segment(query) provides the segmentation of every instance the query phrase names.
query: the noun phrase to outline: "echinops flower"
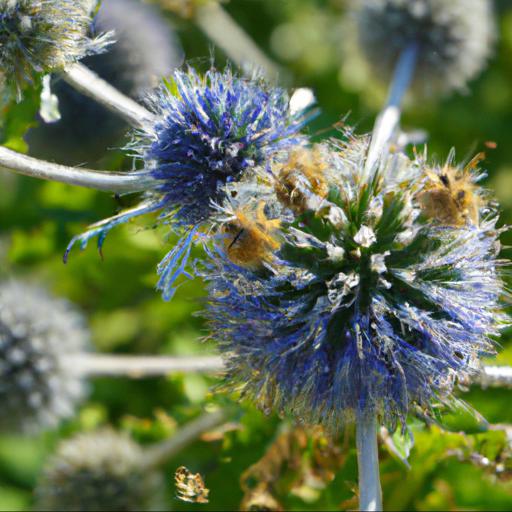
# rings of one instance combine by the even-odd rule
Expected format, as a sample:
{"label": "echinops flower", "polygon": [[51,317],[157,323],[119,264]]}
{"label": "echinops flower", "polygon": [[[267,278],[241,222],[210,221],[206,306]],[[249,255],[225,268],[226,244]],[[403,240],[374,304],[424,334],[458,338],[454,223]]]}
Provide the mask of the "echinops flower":
{"label": "echinops flower", "polygon": [[[92,23],[90,35],[114,32],[115,41],[106,52],[85,57],[81,62],[124,94],[135,99],[141,98],[158,84],[160,79],[183,62],[183,52],[175,33],[156,7],[137,0],[105,0],[101,5]],[[93,162],[107,153],[110,148],[120,146],[128,129],[125,122],[102,106],[75,90],[58,76],[52,83],[52,92],[59,98],[59,109],[62,119],[58,122],[49,124],[45,123],[29,131],[27,138],[31,155],[42,159],[57,160],[62,164],[73,165]]]}
{"label": "echinops flower", "polygon": [[87,36],[91,20],[91,0],[0,0],[0,80],[14,87],[20,96],[23,85],[28,82],[32,82],[36,74],[58,71],[79,60],[88,54],[103,50],[109,39],[109,35],[92,39]]}
{"label": "echinops flower", "polygon": [[106,428],[99,431],[80,434],[61,443],[56,453],[50,460],[44,470],[35,492],[37,510],[52,511],[68,510],[73,511],[128,511],[157,510],[154,506],[161,482],[158,473],[143,467],[143,449],[127,436]]}
{"label": "echinops flower", "polygon": [[83,249],[91,237],[98,236],[100,247],[109,229],[136,216],[153,211],[161,211],[160,220],[169,222],[184,234],[178,244],[166,257],[160,266],[161,279],[159,285],[168,299],[174,291],[173,284],[177,276],[184,272],[191,245],[199,230],[211,216],[215,203],[223,202],[227,186],[240,180],[258,166],[268,166],[276,153],[303,143],[305,139],[299,132],[309,118],[303,111],[292,108],[286,90],[269,85],[257,77],[250,79],[237,76],[229,68],[222,72],[212,69],[202,76],[189,67],[188,71],[175,71],[170,79],[165,82],[151,98],[150,105],[156,117],[155,124],[136,134],[132,148],[144,163],[144,169],[136,172],[147,182],[147,198],[140,206],[93,226],[91,230],[73,239],[69,248],[78,241]]}
{"label": "echinops flower", "polygon": [[464,89],[467,83],[480,73],[491,54],[495,35],[492,2],[484,0],[355,0],[355,16],[357,24],[360,50],[369,61],[376,75],[389,78],[401,52],[411,44],[416,44],[418,51],[418,69],[415,82],[416,89],[430,92],[437,90],[443,92],[455,89]]}
{"label": "echinops flower", "polygon": [[[493,353],[493,339],[508,321],[499,300],[505,292],[499,270],[507,263],[498,259],[500,229],[496,229],[497,215],[477,185],[476,160],[464,168],[455,167],[450,159],[444,167],[429,167],[421,157],[412,160],[400,152],[382,158],[376,170],[364,171],[369,140],[348,135],[346,143],[332,142],[290,154],[288,162],[273,167],[274,180],[267,179],[266,193],[254,197],[254,206],[241,209],[231,201],[221,209],[218,221],[226,223],[222,238],[204,274],[209,283],[209,304],[207,312],[213,338],[217,340],[227,368],[225,387],[255,401],[264,411],[288,412],[304,423],[320,423],[335,430],[361,413],[376,414],[392,429],[404,423],[408,413],[418,408],[426,415],[437,402],[453,405],[452,389],[477,371],[480,356]],[[274,198],[267,192],[274,187]]]}
{"label": "echinops flower", "polygon": [[28,433],[36,432],[44,428],[55,427],[60,421],[73,415],[76,405],[84,397],[85,388],[80,376],[73,367],[66,363],[65,356],[76,354],[86,349],[89,338],[82,316],[65,301],[48,296],[42,289],[17,282],[13,281],[0,284],[0,401],[2,405],[2,413],[0,417],[0,429],[4,431]]}

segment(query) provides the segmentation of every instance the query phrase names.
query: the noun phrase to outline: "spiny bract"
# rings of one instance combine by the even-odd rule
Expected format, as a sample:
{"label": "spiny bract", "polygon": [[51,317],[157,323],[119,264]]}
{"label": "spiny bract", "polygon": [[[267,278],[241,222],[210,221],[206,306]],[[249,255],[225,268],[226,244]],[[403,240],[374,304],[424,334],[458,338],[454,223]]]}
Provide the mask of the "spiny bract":
{"label": "spiny bract", "polygon": [[[397,152],[382,160],[376,171],[364,171],[369,139],[349,136],[347,142],[320,145],[309,154],[292,154],[289,163],[274,169],[274,183],[267,183],[266,213],[273,223],[279,218],[280,232],[273,235],[280,249],[261,259],[259,268],[230,259],[224,248],[236,245],[241,237],[222,240],[204,274],[209,282],[209,306],[207,312],[213,336],[218,342],[227,366],[226,387],[254,400],[266,411],[291,412],[298,420],[327,425],[334,429],[353,419],[357,412],[377,414],[393,429],[405,420],[410,408],[419,407],[427,415],[435,401],[450,403],[453,387],[477,371],[480,356],[493,352],[493,338],[507,321],[499,301],[504,289],[499,270],[506,263],[498,259],[500,230],[496,229],[497,213],[490,207],[480,207],[481,221],[476,225],[468,215],[465,224],[446,225],[423,210],[418,197],[432,189],[427,180],[435,173],[443,173],[442,169],[428,169],[422,158],[411,159]],[[269,199],[268,190],[273,186],[277,193],[274,200]],[[229,208],[222,208],[220,223]]]}
{"label": "spiny bract", "polygon": [[91,22],[90,11],[92,2],[88,0],[0,0],[0,79],[15,87],[19,95],[24,84],[32,81],[37,73],[45,73],[62,69],[68,65],[79,60],[87,54],[103,50],[108,41],[108,36],[90,39],[87,34]]}
{"label": "spiny bract", "polygon": [[223,73],[212,69],[202,76],[189,67],[188,71],[175,71],[172,77],[161,86],[151,99],[151,107],[157,117],[154,125],[137,134],[132,147],[144,162],[144,170],[138,171],[149,190],[147,200],[137,208],[102,222],[71,242],[70,247],[78,241],[83,249],[90,238],[98,235],[100,247],[109,229],[136,216],[153,211],[162,211],[161,220],[169,219],[176,228],[188,230],[178,244],[164,259],[159,268],[161,276],[159,286],[164,292],[164,298],[170,298],[174,291],[173,285],[177,276],[183,273],[193,240],[202,224],[209,219],[214,209],[214,204],[224,199],[227,185],[238,181],[257,166],[268,166],[276,152],[293,147],[304,142],[304,137],[298,133],[308,120],[303,111],[292,109],[287,91],[269,85],[259,78],[248,79],[237,76],[228,67]]}
{"label": "spiny bract", "polygon": [[109,429],[105,429],[97,432],[83,433],[61,443],[56,452],[44,470],[35,492],[37,510],[52,511],[130,511],[153,510],[160,485],[160,479],[158,473],[143,467],[143,451],[140,446],[126,436]]}
{"label": "spiny bract", "polygon": [[50,297],[41,289],[13,281],[0,284],[0,401],[2,405],[2,413],[0,417],[0,429],[15,432],[31,433],[46,427],[55,427],[59,421],[72,415],[85,390],[80,376],[73,367],[66,362],[64,357],[82,352],[88,346],[88,334],[82,316],[78,313],[65,301]]}
{"label": "spiny bract", "polygon": [[491,2],[483,0],[356,0],[355,16],[357,20],[360,48],[376,72],[381,76],[389,77],[401,52],[410,44],[415,43],[418,47],[418,70],[416,74],[416,88],[428,92],[437,89],[443,91],[454,89],[463,89],[469,81],[480,73],[491,53],[494,40],[495,25],[493,19]]}

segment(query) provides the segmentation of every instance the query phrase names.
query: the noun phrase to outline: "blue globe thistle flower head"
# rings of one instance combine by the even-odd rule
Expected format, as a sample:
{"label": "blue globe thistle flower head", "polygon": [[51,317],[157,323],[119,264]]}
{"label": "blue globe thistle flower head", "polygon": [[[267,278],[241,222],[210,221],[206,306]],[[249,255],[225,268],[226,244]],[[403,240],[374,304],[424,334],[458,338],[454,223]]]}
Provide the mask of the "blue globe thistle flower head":
{"label": "blue globe thistle flower head", "polygon": [[381,161],[377,169],[367,175],[363,173],[369,140],[350,137],[344,145],[322,145],[311,151],[293,153],[287,163],[274,170],[274,200],[256,198],[252,210],[247,209],[225,206],[218,221],[224,223],[223,236],[204,274],[209,283],[209,305],[206,314],[227,366],[225,387],[255,401],[265,411],[289,412],[303,422],[323,424],[334,430],[353,419],[358,412],[376,414],[392,429],[405,422],[408,412],[418,407],[428,414],[435,402],[454,404],[452,389],[477,371],[480,356],[493,353],[493,339],[507,322],[499,300],[505,292],[499,270],[507,263],[498,259],[500,230],[496,228],[497,214],[474,183],[477,176],[470,166],[458,169],[449,161],[445,167],[429,168],[422,158],[411,159],[396,153]]}
{"label": "blue globe thistle flower head", "polygon": [[240,180],[246,170],[265,164],[270,156],[283,149],[287,149],[303,142],[303,138],[299,133],[305,121],[303,114],[293,115],[290,111],[290,98],[284,89],[269,86],[260,78],[247,79],[236,75],[228,68],[223,72],[211,69],[203,77],[191,68],[186,71],[176,71],[170,80],[164,83],[152,100],[152,106],[159,120],[150,132],[143,134],[139,141],[142,159],[158,183],[158,190],[166,196],[169,208],[175,212],[174,219],[176,223],[187,227],[192,226],[210,217],[214,203],[221,201],[224,195],[224,184]]}
{"label": "blue globe thistle flower head", "polygon": [[300,132],[313,113],[308,114],[302,109],[295,106],[285,90],[268,84],[258,76],[250,79],[237,76],[229,67],[222,72],[212,69],[202,76],[190,67],[185,71],[177,70],[157,91],[150,99],[150,106],[156,116],[156,122],[136,134],[130,147],[143,162],[145,168],[139,172],[142,179],[149,181],[147,199],[141,207],[103,222],[71,242],[80,241],[83,248],[91,237],[98,235],[100,247],[107,231],[116,225],[142,213],[161,210],[160,221],[171,223],[183,236],[178,244],[165,258],[158,268],[161,276],[159,288],[163,290],[165,298],[170,298],[174,292],[174,282],[184,271],[193,241],[200,237],[200,229],[205,226],[215,210],[215,204],[223,201],[228,186],[254,174],[257,168],[269,166],[271,161],[281,152],[304,143],[306,139]]}

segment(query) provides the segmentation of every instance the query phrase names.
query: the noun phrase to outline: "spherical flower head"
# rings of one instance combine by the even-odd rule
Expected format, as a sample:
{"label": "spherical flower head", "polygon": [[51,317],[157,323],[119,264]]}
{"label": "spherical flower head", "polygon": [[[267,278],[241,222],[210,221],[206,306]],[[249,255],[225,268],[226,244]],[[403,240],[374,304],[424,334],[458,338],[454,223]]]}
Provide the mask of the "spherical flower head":
{"label": "spherical flower head", "polygon": [[211,69],[203,77],[190,67],[187,71],[177,70],[157,91],[150,102],[156,118],[155,124],[136,134],[131,148],[141,156],[145,169],[137,171],[148,190],[146,200],[140,206],[93,226],[91,230],[73,239],[67,251],[78,241],[83,249],[90,238],[98,235],[100,247],[106,234],[112,227],[144,213],[161,211],[160,220],[170,222],[183,236],[177,245],[164,259],[159,267],[160,279],[159,286],[164,292],[164,298],[169,299],[174,293],[174,282],[179,275],[186,273],[185,268],[192,244],[199,235],[199,231],[208,224],[217,203],[221,203],[226,196],[228,186],[253,175],[260,166],[269,166],[277,154],[305,143],[305,137],[299,133],[313,113],[307,114],[309,101],[303,109],[300,101],[294,102],[283,89],[268,84],[258,77],[249,79],[238,76],[228,68],[222,72]]}
{"label": "spherical flower head", "polygon": [[55,511],[65,510],[74,511],[129,511],[152,510],[159,487],[159,475],[143,466],[143,451],[140,446],[126,436],[109,429],[96,432],[79,434],[73,438],[62,442],[57,451],[44,470],[36,489],[36,510]]}
{"label": "spherical flower head", "polygon": [[50,297],[41,289],[12,281],[0,285],[0,399],[3,410],[0,420],[0,430],[14,432],[32,433],[47,427],[55,427],[59,421],[72,415],[85,390],[81,379],[73,367],[66,363],[65,356],[79,353],[87,347],[88,335],[82,316],[65,301]]}
{"label": "spherical flower head", "polygon": [[102,37],[95,40],[90,39],[87,35],[91,20],[90,16],[91,2],[87,0],[0,0],[0,78],[9,85],[13,85],[18,93],[26,82],[32,82],[36,74],[60,70],[90,53],[102,50],[109,39]]}
{"label": "spherical flower head", "polygon": [[[157,85],[160,79],[183,62],[183,52],[174,32],[155,6],[136,0],[109,0],[102,3],[93,21],[91,33],[98,34],[114,32],[116,42],[109,47],[109,51],[85,57],[81,62],[123,93],[133,98],[141,98]],[[63,80],[56,79],[52,84],[52,92],[59,98],[59,110],[62,118],[59,122],[41,125],[30,130],[26,138],[32,156],[48,160],[55,160],[67,165],[80,165],[84,162],[93,162],[106,154],[108,148],[118,147],[127,130],[127,124],[114,114],[109,112],[102,106],[75,90]]]}
{"label": "spherical flower head", "polygon": [[159,90],[152,102],[153,109],[159,118],[152,130],[142,139],[141,152],[146,165],[159,185],[158,190],[165,196],[167,209],[175,212],[176,223],[190,226],[207,219],[211,214],[214,202],[221,202],[224,196],[224,185],[241,179],[245,172],[265,163],[271,155],[301,143],[303,139],[298,133],[304,123],[303,113],[293,114],[290,109],[290,100],[285,90],[270,86],[261,79],[248,79],[237,76],[228,68],[223,73],[212,69],[202,77],[192,69],[176,72]]}
{"label": "spherical flower head", "polygon": [[[493,338],[507,321],[499,301],[504,289],[499,270],[505,263],[497,259],[499,248],[496,213],[479,197],[479,218],[474,218],[469,199],[476,199],[475,171],[453,167],[428,168],[423,160],[394,154],[382,160],[377,169],[364,172],[369,140],[350,137],[342,147],[319,145],[311,155],[292,155],[290,162],[274,170],[277,207],[268,198],[265,210],[268,222],[279,220],[280,232],[272,235],[280,242],[278,251],[270,248],[258,267],[233,258],[225,248],[245,243],[243,237],[223,241],[204,275],[209,280],[209,307],[207,313],[214,337],[218,340],[227,368],[226,387],[256,401],[264,411],[289,412],[303,422],[324,424],[334,430],[353,419],[358,412],[376,414],[392,429],[405,421],[409,411],[418,407],[427,415],[435,402],[452,403],[452,389],[477,370],[479,357],[493,352]],[[460,215],[432,215],[431,202],[441,199],[440,188],[451,193],[449,200],[460,210]]]}
{"label": "spherical flower head", "polygon": [[416,89],[427,93],[437,90],[445,92],[455,89],[464,89],[467,83],[481,72],[492,51],[495,31],[491,2],[483,0],[356,0],[356,15],[358,29],[358,37],[361,50],[379,76],[389,77],[401,52],[411,44],[416,44],[418,48],[418,66],[415,83]]}

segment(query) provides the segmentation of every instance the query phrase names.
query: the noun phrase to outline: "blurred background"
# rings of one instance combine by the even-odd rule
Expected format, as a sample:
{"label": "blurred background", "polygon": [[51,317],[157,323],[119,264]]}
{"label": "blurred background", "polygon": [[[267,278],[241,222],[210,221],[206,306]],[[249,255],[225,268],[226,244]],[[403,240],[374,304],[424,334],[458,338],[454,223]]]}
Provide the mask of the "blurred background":
{"label": "blurred background", "polygon": [[[203,290],[200,280],[183,282],[171,304],[163,302],[156,290],[156,265],[174,243],[167,227],[153,228],[152,218],[118,227],[108,235],[101,259],[92,242],[85,252],[74,251],[65,266],[61,259],[69,240],[89,224],[113,214],[136,200],[0,172],[0,279],[15,277],[45,286],[50,291],[75,303],[87,315],[96,352],[180,355],[215,354],[214,343],[206,339],[201,318],[194,314],[201,309]],[[165,507],[175,510],[237,510],[263,480],[267,510],[342,510],[357,507],[354,492],[357,486],[357,469],[351,431],[333,440],[314,432],[292,435],[285,419],[268,418],[244,403],[236,408],[227,431],[205,437],[167,463],[164,469]],[[471,414],[443,413],[442,428],[411,423],[415,443],[409,455],[410,470],[400,458],[411,446],[395,437],[382,445],[382,480],[387,510],[510,510],[512,506],[512,391],[474,389],[460,395],[491,424],[503,424],[506,436],[495,434]],[[311,87],[315,92],[321,113],[309,130],[317,138],[336,134],[335,127],[342,119],[359,133],[369,132],[387,90],[373,81],[351,46],[351,29],[344,0],[231,0],[221,6],[277,66],[284,85],[291,87]],[[74,417],[55,430],[31,438],[0,434],[0,510],[27,510],[32,506],[33,490],[45,462],[62,438],[108,424],[127,432],[145,446],[171,436],[179,426],[211,404],[231,402],[233,398],[211,393],[216,379],[196,374],[151,379],[99,378],[90,381],[90,395]],[[482,166],[489,172],[484,185],[494,191],[503,211],[502,224],[512,223],[512,1],[497,0],[499,39],[491,64],[463,95],[407,102],[402,123],[405,130],[426,130],[431,157],[442,162],[453,146],[461,162],[484,150],[487,156]],[[116,26],[119,42],[112,56],[91,57],[86,64],[136,98],[155,83],[153,79],[185,61],[206,69],[212,61],[220,68],[229,59],[205,33],[186,0],[152,0],[142,14],[139,0],[105,0],[96,27],[100,31]],[[130,169],[133,163],[118,150],[129,141],[124,135],[127,127],[54,79],[52,91],[60,97],[63,121],[49,126],[34,118],[33,127],[24,140],[11,143],[31,154],[63,163],[108,169]],[[182,465],[202,474],[210,491],[209,504],[187,504],[175,498],[174,470]],[[504,334],[498,362],[512,365],[511,332]],[[21,118],[31,116],[21,104],[15,114]],[[512,244],[512,234],[503,236],[504,246]]]}

